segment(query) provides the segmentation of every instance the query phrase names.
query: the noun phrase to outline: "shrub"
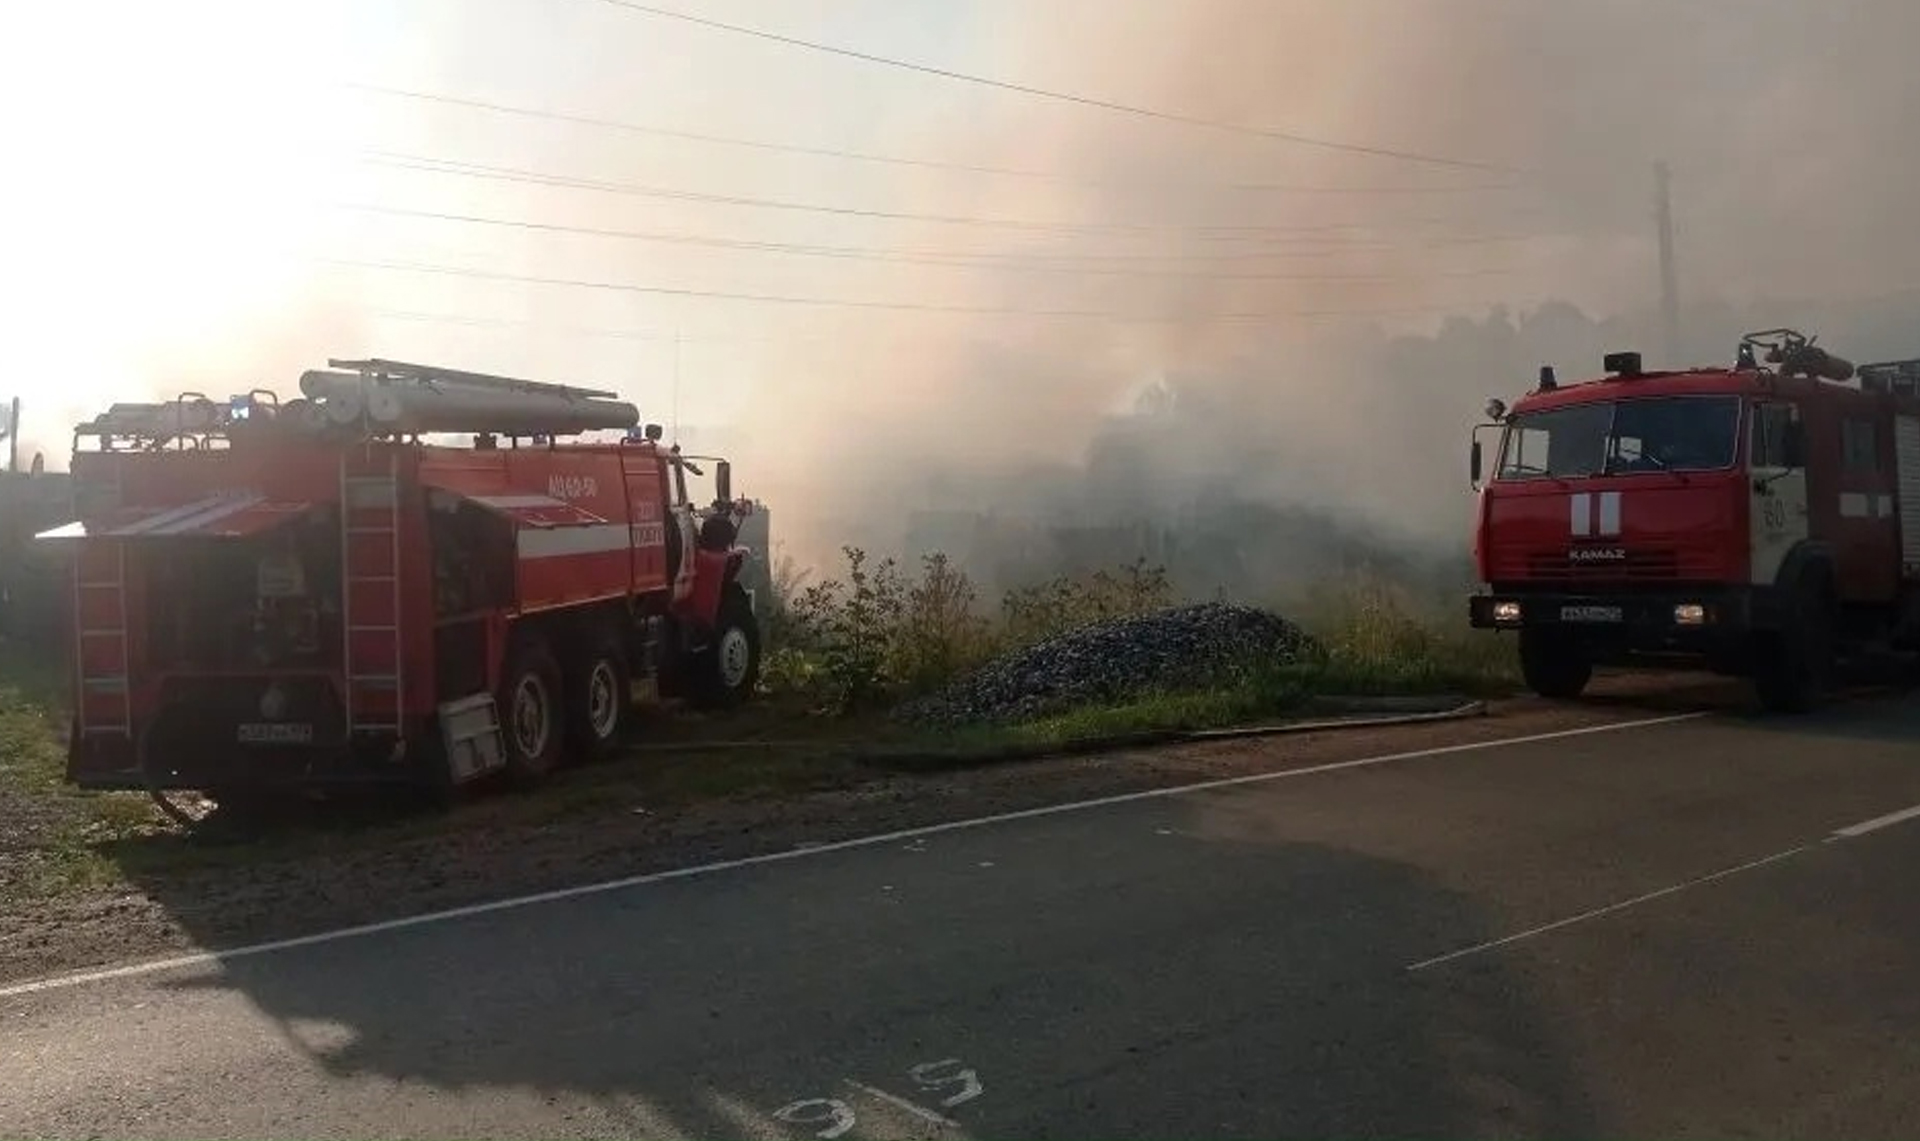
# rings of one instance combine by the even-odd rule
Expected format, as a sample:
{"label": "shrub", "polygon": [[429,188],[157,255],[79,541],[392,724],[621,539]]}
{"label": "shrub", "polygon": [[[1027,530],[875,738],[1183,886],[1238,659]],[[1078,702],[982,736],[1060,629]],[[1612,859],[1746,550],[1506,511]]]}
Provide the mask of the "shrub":
{"label": "shrub", "polygon": [[847,566],[842,576],[792,589],[805,579],[785,561],[777,573],[789,585],[769,622],[769,655],[764,673],[769,689],[813,695],[835,713],[851,713],[885,701],[936,690],[1008,648],[1029,644],[1090,623],[1160,609],[1172,602],[1172,593],[1164,571],[1140,561],[1115,574],[1103,571],[1083,578],[1063,577],[1005,596],[998,624],[981,613],[976,589],[968,576],[941,552],[923,557],[918,579],[906,580],[892,559],[873,564],[863,549],[843,548]]}
{"label": "shrub", "polygon": [[[802,696],[833,714],[849,714],[939,690],[998,654],[1024,648],[1090,624],[1169,608],[1177,601],[1166,571],[1141,559],[1114,572],[1059,577],[1005,594],[996,621],[983,614],[971,579],[943,553],[923,557],[918,578],[908,579],[892,559],[874,563],[863,549],[847,547],[843,575],[811,583],[786,559],[777,564],[778,602],[769,619],[769,649],[762,680],[771,691]],[[1281,610],[1304,613],[1303,627],[1319,642],[1303,661],[1247,665],[1227,685],[1254,707],[1273,709],[1291,706],[1310,693],[1400,693],[1443,688],[1490,691],[1512,683],[1512,647],[1469,630],[1449,630],[1446,618],[1393,581],[1363,571]]]}
{"label": "shrub", "polygon": [[780,668],[790,677],[800,673],[824,697],[836,712],[847,713],[867,706],[886,689],[885,670],[906,603],[895,564],[888,559],[869,570],[867,553],[856,547],[842,549],[847,562],[846,578],[809,584],[788,606],[788,647],[813,656],[818,673],[805,674],[790,662]]}
{"label": "shrub", "polygon": [[1174,602],[1173,592],[1165,568],[1151,567],[1141,558],[1114,575],[1103,570],[1082,578],[1062,576],[1038,585],[1008,592],[1002,606],[1005,637],[1009,645],[1022,646],[1042,641],[1076,628],[1109,619],[1164,609]]}
{"label": "shrub", "polygon": [[1310,609],[1324,652],[1325,686],[1359,692],[1392,692],[1446,687],[1489,692],[1511,684],[1517,668],[1512,645],[1489,633],[1466,629],[1464,615],[1450,617],[1421,606],[1406,588],[1364,570],[1338,586],[1316,592]]}
{"label": "shrub", "polygon": [[970,579],[943,554],[924,556],[921,579],[909,589],[893,639],[888,676],[898,690],[907,694],[923,693],[947,683],[955,677],[986,662],[1000,646],[988,622],[976,613],[976,593]]}

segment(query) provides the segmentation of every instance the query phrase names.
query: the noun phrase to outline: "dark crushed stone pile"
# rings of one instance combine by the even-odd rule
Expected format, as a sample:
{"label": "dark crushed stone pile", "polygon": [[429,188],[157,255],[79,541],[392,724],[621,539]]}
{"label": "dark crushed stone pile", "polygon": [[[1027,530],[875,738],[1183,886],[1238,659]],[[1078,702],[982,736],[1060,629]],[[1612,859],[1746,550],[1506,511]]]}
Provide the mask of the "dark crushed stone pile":
{"label": "dark crushed stone pile", "polygon": [[902,705],[896,712],[897,718],[926,725],[1024,721],[1092,703],[1114,702],[1153,691],[1208,685],[1248,661],[1283,664],[1300,660],[1313,649],[1312,639],[1288,620],[1265,610],[1220,603],[1203,603],[1096,623],[1002,656],[940,692]]}

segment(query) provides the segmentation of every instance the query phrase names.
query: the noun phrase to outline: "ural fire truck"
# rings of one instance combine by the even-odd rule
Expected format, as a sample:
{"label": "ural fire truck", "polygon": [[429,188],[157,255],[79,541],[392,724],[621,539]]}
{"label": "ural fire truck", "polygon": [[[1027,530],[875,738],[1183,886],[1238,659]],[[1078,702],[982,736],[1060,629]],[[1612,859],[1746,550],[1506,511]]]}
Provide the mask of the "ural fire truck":
{"label": "ural fire truck", "polygon": [[[1669,663],[1751,678],[1761,702],[1772,711],[1803,711],[1818,701],[1839,658],[1853,652],[1920,649],[1920,359],[1855,366],[1784,328],[1745,336],[1733,367],[1648,372],[1631,351],[1605,357],[1606,377],[1563,385],[1544,367],[1537,388],[1508,407],[1492,400],[1471,448],[1472,479],[1479,495],[1475,556],[1481,588],[1469,601],[1472,627],[1517,631],[1525,683],[1537,694],[1568,699],[1584,690],[1596,665]],[[1482,487],[1482,430],[1498,433],[1495,468]]]}
{"label": "ural fire truck", "polygon": [[[753,598],[738,579],[749,552],[732,542],[751,502],[732,499],[729,463],[713,459],[714,500],[696,504],[686,477],[706,473],[611,393],[382,360],[335,361],[300,378],[302,397],[284,404],[262,390],[222,403],[191,394],[161,405],[119,405],[78,430],[72,466],[80,519],[38,538],[73,543],[75,699],[67,776],[81,788],[112,789],[192,790],[236,802],[296,789],[388,781],[448,791],[491,775],[531,784],[567,760],[606,754],[627,726],[635,684],[708,703],[737,702],[756,687],[760,645]],[[600,430],[614,434],[603,442],[575,439]]]}

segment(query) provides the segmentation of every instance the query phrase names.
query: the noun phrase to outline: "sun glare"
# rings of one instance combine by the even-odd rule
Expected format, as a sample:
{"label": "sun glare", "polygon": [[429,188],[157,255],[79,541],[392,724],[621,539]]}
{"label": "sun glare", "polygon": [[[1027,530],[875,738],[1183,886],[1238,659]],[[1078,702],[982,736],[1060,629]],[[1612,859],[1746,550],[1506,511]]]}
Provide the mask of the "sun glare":
{"label": "sun glare", "polygon": [[86,7],[45,6],[27,19],[38,50],[19,59],[5,82],[16,105],[34,109],[22,117],[29,173],[0,190],[9,227],[17,231],[5,268],[10,302],[21,307],[32,336],[22,395],[38,403],[43,429],[50,417],[92,412],[111,399],[136,399],[156,381],[147,374],[156,359],[219,358],[221,343],[234,343],[296,299],[314,272],[311,244],[343,164],[334,158],[353,129],[332,86],[340,65],[327,57],[346,29],[341,18],[290,17],[284,6],[212,0],[177,4],[112,3]]}

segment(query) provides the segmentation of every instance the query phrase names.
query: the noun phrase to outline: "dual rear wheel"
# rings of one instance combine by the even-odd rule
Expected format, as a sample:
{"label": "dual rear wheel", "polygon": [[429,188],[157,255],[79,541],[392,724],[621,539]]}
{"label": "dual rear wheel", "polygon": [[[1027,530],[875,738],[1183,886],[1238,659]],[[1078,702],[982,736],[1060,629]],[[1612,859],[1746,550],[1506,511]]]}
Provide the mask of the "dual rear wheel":
{"label": "dual rear wheel", "polygon": [[[564,659],[556,654],[555,643],[535,630],[515,636],[496,701],[510,782],[526,788],[542,782],[570,759],[590,762],[606,759],[617,751],[632,718],[632,667],[621,638],[611,632],[573,639]],[[757,688],[762,648],[756,619],[743,591],[728,590],[710,638],[682,661],[690,683],[682,687],[703,706],[726,707],[744,700]]]}
{"label": "dual rear wheel", "polygon": [[569,759],[588,761],[603,759],[617,747],[631,717],[630,668],[623,650],[612,637],[581,642],[563,665],[547,638],[531,633],[515,639],[496,701],[504,745],[507,779],[525,788],[542,782]]}

